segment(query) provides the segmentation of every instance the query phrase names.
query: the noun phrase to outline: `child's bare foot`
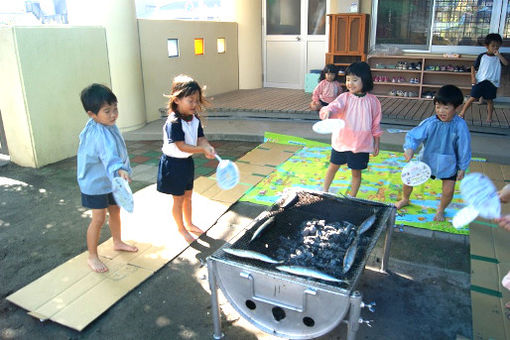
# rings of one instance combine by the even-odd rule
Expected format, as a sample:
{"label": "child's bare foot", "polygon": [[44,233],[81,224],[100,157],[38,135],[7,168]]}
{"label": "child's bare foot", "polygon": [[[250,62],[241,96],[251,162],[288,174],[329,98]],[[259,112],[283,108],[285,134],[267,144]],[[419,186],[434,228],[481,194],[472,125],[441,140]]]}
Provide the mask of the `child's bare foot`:
{"label": "child's bare foot", "polygon": [[185,238],[186,242],[190,244],[195,241],[195,239],[186,229],[180,230],[182,229],[178,229],[179,233]]}
{"label": "child's bare foot", "polygon": [[410,203],[411,202],[407,199],[403,199],[399,201],[395,204],[395,205],[397,209],[401,209],[401,208],[409,205]]}
{"label": "child's bare foot", "polygon": [[95,272],[99,273],[103,273],[108,271],[108,269],[104,263],[100,261],[100,259],[96,256],[94,257],[89,257],[87,261],[88,264],[91,269]]}
{"label": "child's bare foot", "polygon": [[443,211],[437,211],[433,219],[433,221],[441,222],[445,220],[444,213]]}
{"label": "child's bare foot", "polygon": [[117,243],[114,243],[114,245],[113,249],[117,251],[138,252],[138,248],[136,246],[132,246],[123,242],[124,241],[121,241]]}
{"label": "child's bare foot", "polygon": [[487,118],[486,121],[486,123],[490,123],[493,121],[491,119]]}
{"label": "child's bare foot", "polygon": [[205,232],[196,226],[192,224],[185,227],[187,231],[193,233],[197,235],[201,235]]}

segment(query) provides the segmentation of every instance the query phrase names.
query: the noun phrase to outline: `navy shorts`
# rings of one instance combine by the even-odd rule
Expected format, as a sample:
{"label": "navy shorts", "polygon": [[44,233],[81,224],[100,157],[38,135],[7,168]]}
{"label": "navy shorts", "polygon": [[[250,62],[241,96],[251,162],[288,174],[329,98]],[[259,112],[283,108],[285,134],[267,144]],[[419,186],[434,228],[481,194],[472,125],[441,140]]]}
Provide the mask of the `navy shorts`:
{"label": "navy shorts", "polygon": [[91,209],[103,209],[108,207],[109,206],[113,205],[117,205],[117,203],[114,198],[112,193],[97,195],[89,195],[81,193],[81,196],[82,206]]}
{"label": "navy shorts", "polygon": [[[448,178],[439,178],[442,180],[449,180],[456,181],[457,179],[457,173],[454,174],[454,175]],[[432,179],[436,179],[436,176],[432,175],[431,176]]]}
{"label": "navy shorts", "polygon": [[339,152],[333,149],[331,151],[330,162],[336,165],[342,165],[346,163],[350,169],[358,170],[362,170],[367,168],[369,159],[369,153],[362,152],[360,153],[354,153],[350,151]]}
{"label": "navy shorts", "polygon": [[497,91],[497,87],[491,82],[489,80],[485,80],[481,82],[474,85],[471,90],[470,96],[474,98],[478,99],[482,97],[487,100],[490,100],[496,98]]}
{"label": "navy shorts", "polygon": [[164,193],[179,196],[184,195],[185,191],[192,190],[193,188],[194,174],[194,162],[192,157],[184,158],[174,158],[163,154],[160,159],[157,180],[157,191]]}
{"label": "navy shorts", "polygon": [[327,106],[330,104],[323,101],[320,99],[319,100],[320,104],[323,106]]}

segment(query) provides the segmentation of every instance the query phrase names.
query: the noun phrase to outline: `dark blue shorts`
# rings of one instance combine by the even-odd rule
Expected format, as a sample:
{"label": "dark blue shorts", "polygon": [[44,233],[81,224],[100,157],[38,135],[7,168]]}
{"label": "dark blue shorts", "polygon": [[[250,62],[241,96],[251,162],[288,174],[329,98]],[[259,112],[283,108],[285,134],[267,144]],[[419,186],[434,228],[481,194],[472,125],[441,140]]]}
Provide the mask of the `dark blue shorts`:
{"label": "dark blue shorts", "polygon": [[367,168],[369,159],[369,153],[362,152],[360,153],[354,153],[350,151],[339,152],[333,149],[331,151],[330,162],[336,165],[342,165],[346,163],[350,169],[358,170],[362,170]]}
{"label": "dark blue shorts", "polygon": [[157,180],[157,191],[164,193],[179,196],[184,195],[185,191],[192,190],[193,188],[194,174],[194,162],[192,157],[184,158],[176,158],[167,156],[163,154],[160,159]]}
{"label": "dark blue shorts", "polygon": [[[454,174],[454,175],[448,178],[439,178],[442,180],[449,180],[456,181],[457,179],[457,173]],[[433,175],[431,175],[432,180],[433,179],[435,179],[437,178]]]}
{"label": "dark blue shorts", "polygon": [[117,203],[114,198],[112,193],[105,194],[99,195],[89,195],[81,193],[81,197],[82,205],[83,206],[90,209],[103,209],[108,207],[109,206],[113,205],[117,205]]}
{"label": "dark blue shorts", "polygon": [[474,85],[471,90],[470,96],[474,98],[478,99],[482,97],[487,100],[490,100],[496,98],[497,91],[497,87],[491,82],[489,80],[485,80],[481,82]]}

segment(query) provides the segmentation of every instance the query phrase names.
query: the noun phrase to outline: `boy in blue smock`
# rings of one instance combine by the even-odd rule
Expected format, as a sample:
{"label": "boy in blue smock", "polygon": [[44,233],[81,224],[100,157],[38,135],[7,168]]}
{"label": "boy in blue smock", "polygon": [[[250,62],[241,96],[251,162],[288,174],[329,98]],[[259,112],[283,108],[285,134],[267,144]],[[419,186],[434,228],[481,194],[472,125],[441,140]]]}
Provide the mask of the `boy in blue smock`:
{"label": "boy in blue smock", "polygon": [[500,54],[499,49],[502,44],[502,37],[496,33],[490,33],[485,38],[484,45],[487,51],[478,55],[473,66],[471,66],[471,78],[472,88],[469,100],[467,100],[459,114],[460,117],[464,117],[466,111],[474,101],[483,97],[487,102],[487,117],[486,122],[490,123],[492,121],[493,107],[493,100],[496,96],[497,90],[500,85],[500,81],[502,65],[508,65],[508,61]]}
{"label": "boy in blue smock", "polygon": [[[418,147],[423,143],[421,160],[431,168],[431,178],[437,178],[442,180],[442,192],[439,206],[434,217],[434,221],[444,221],[444,211],[451,201],[454,193],[455,181],[463,178],[471,159],[471,142],[469,130],[465,121],[456,114],[456,110],[463,102],[463,95],[460,89],[453,85],[446,85],[440,88],[434,99],[435,115],[424,120],[416,127],[407,133],[404,145],[404,155],[406,162],[410,161]],[[410,197],[413,187],[403,184],[403,198],[394,205],[399,209],[410,204]]]}
{"label": "boy in blue smock", "polygon": [[118,117],[117,98],[109,88],[100,84],[92,84],[81,91],[81,101],[85,110],[90,118],[79,136],[80,141],[77,156],[77,178],[81,193],[82,206],[92,210],[92,219],[87,230],[88,264],[92,270],[99,273],[108,271],[107,267],[100,259],[97,252],[97,246],[101,229],[105,221],[107,211],[109,214],[109,226],[113,240],[113,250],[135,252],[139,250],[135,247],[124,243],[121,239],[121,230],[120,209],[112,194],[112,181],[114,177],[119,176],[130,182],[131,168],[125,143],[118,128],[115,124]]}

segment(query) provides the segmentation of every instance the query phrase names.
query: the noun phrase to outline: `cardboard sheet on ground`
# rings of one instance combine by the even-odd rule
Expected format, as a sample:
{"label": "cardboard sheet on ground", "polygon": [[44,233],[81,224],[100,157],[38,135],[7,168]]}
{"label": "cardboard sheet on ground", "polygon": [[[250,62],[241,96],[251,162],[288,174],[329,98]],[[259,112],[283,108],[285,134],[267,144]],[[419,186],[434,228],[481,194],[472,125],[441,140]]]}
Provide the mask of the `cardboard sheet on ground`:
{"label": "cardboard sheet on ground", "polygon": [[[277,167],[275,171],[244,195],[240,200],[261,204],[272,205],[284,188],[293,187],[302,187],[321,191],[323,184],[324,176],[329,163],[330,145],[300,138],[272,133],[266,133],[265,139],[269,141],[304,146],[288,160]],[[459,234],[469,234],[468,227],[456,230],[451,224],[451,220],[457,211],[465,206],[461,198],[457,183],[455,193],[452,202],[447,209],[445,222],[434,222],[433,218],[440,199],[442,184],[440,180],[429,180],[424,184],[415,188],[411,197],[411,205],[399,210],[396,221],[397,225],[404,225]],[[377,157],[370,157],[368,169],[364,170],[358,197],[383,202],[396,202],[400,197],[402,188],[401,171],[406,163],[402,153],[382,151]],[[348,193],[351,179],[351,171],[344,166],[340,168],[330,188],[333,193]]]}
{"label": "cardboard sheet on ground", "polygon": [[[51,320],[79,331],[83,329],[120,299],[187,248],[188,245],[171,222],[171,196],[159,193],[154,184],[136,192],[133,196],[136,209],[130,214],[121,209],[123,240],[136,245],[140,250],[136,253],[118,252],[113,250],[111,238],[99,246],[98,251],[102,259],[109,268],[109,272],[102,274],[92,272],[87,265],[87,252],[78,255],[7,297],[9,301],[27,310],[31,316],[44,320]],[[251,187],[274,170],[276,160],[285,160],[301,147],[268,143],[260,146],[238,160],[241,183],[230,190],[222,190],[218,187],[214,176],[196,178],[193,196],[193,223],[204,231],[208,230],[217,220],[234,203]]]}

